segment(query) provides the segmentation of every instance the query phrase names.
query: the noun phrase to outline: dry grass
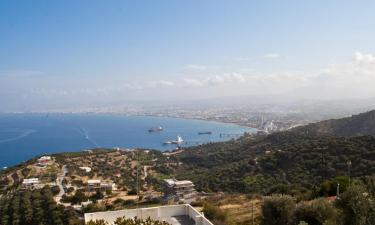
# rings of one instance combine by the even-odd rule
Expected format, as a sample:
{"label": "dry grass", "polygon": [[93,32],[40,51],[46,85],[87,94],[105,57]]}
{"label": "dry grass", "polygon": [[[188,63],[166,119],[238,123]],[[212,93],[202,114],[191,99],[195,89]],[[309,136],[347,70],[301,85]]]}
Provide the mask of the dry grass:
{"label": "dry grass", "polygon": [[222,209],[227,213],[227,224],[230,225],[240,224],[247,225],[253,225],[252,221],[254,220],[254,225],[258,225],[260,220],[261,212],[261,208],[263,201],[259,198],[249,198],[244,195],[224,195],[226,196],[214,197],[213,203],[218,206]]}

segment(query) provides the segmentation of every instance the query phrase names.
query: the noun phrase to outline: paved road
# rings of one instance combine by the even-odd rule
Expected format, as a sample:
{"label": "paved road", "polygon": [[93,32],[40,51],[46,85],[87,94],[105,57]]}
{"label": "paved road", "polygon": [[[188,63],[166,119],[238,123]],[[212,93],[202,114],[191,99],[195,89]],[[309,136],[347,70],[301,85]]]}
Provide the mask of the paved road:
{"label": "paved road", "polygon": [[68,171],[67,172],[67,168],[66,165],[63,165],[62,169],[62,173],[58,178],[57,176],[56,182],[60,189],[60,190],[59,194],[55,197],[57,203],[60,203],[60,201],[62,197],[65,193],[65,191],[63,187],[62,182],[64,179]]}

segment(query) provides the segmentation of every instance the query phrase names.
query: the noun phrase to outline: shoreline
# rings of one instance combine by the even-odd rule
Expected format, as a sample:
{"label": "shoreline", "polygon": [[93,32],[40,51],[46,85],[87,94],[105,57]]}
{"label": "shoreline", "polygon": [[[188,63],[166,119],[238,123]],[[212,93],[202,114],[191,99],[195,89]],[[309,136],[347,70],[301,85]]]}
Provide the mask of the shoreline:
{"label": "shoreline", "polygon": [[152,117],[167,118],[178,119],[193,120],[209,122],[219,123],[235,125],[237,126],[244,127],[248,128],[253,129],[259,130],[259,128],[249,126],[245,124],[235,122],[231,122],[218,120],[214,120],[202,118],[189,117],[185,117],[171,116],[165,115],[161,116],[157,115],[128,115],[131,116],[144,116],[148,117],[148,116]]}
{"label": "shoreline", "polygon": [[178,119],[193,120],[209,122],[213,122],[226,124],[230,124],[248,128],[259,130],[259,128],[250,126],[246,124],[239,122],[234,122],[226,121],[215,119],[199,118],[195,117],[175,116],[166,115],[148,114],[141,113],[139,114],[126,113],[118,112],[91,112],[87,111],[89,112],[4,112],[0,112],[0,116],[3,115],[23,115],[21,114],[28,115],[107,115],[126,116],[130,117],[133,116],[146,117],[167,118]]}
{"label": "shoreline", "polygon": [[[194,146],[198,146],[202,144],[209,143],[224,142],[230,139],[226,137],[219,138],[219,134],[224,133],[238,133],[237,139],[247,133],[249,134],[256,133],[257,129],[250,127],[238,124],[226,122],[211,120],[200,118],[192,118],[155,115],[132,115],[117,113],[89,113],[91,114],[83,113],[52,113],[48,114],[44,113],[33,113],[7,113],[4,118],[9,117],[16,121],[24,117],[28,119],[27,115],[29,115],[31,119],[35,116],[35,118],[54,117],[54,115],[64,117],[64,116],[77,115],[78,117],[87,115],[92,117],[104,115],[109,117],[113,116],[119,119],[129,117],[138,118],[142,119],[142,117],[147,118],[155,118],[155,122],[159,118],[165,118],[167,122],[166,123],[174,124],[173,119],[180,120],[191,121],[194,125],[194,122],[203,122],[212,124],[207,126],[207,130],[213,129],[214,132],[216,126],[217,127],[224,126],[223,129],[218,129],[212,138],[201,137],[196,140],[190,141],[187,137],[187,142],[181,145],[181,148],[186,148]],[[76,148],[66,148],[60,151],[59,148],[55,149],[52,145],[48,147],[49,150],[41,152],[40,150],[34,148],[36,153],[33,156],[24,158],[20,156],[13,159],[6,155],[5,148],[2,155],[7,159],[7,157],[11,160],[7,161],[4,161],[0,167],[1,170],[4,167],[12,167],[16,165],[21,164],[25,161],[27,161],[35,155],[43,155],[64,152],[78,152],[90,149],[100,148],[111,149],[118,147],[122,149],[145,149],[156,150],[162,152],[175,150],[177,146],[170,146],[170,148],[158,147],[158,140],[153,140],[147,144],[127,142],[118,144],[118,138],[115,138],[113,143],[101,143],[104,145],[82,147],[76,146]],[[22,152],[23,150],[18,147],[18,141],[16,141],[12,144],[14,151],[17,151]],[[199,132],[199,126],[193,125],[194,128],[192,132]],[[32,149],[34,145],[30,144],[28,148]],[[171,130],[178,135],[178,131]],[[202,130],[206,130],[202,124]],[[185,125],[186,122],[179,122]],[[167,120],[172,118],[172,121]],[[1,116],[6,114],[0,114]],[[233,132],[229,131],[233,129]],[[224,129],[226,127],[228,130]]]}

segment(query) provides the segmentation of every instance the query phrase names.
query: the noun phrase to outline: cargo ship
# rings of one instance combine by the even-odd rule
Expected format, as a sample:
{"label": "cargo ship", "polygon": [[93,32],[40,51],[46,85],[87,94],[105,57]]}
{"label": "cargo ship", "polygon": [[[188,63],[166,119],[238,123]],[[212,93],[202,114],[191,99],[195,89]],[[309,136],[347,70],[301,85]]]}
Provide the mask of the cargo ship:
{"label": "cargo ship", "polygon": [[154,132],[158,132],[163,131],[163,129],[160,125],[159,127],[154,127],[149,129],[148,132],[151,132],[149,133]]}
{"label": "cargo ship", "polygon": [[206,131],[208,132],[198,132],[198,135],[203,135],[208,134],[206,135],[210,135],[213,133],[210,131]]}

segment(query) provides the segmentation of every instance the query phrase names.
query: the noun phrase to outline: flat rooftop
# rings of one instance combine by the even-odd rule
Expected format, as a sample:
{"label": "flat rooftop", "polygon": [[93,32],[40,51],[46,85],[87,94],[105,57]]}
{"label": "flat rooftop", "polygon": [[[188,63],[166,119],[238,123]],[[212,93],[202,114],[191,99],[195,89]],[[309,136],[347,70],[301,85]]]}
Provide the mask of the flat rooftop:
{"label": "flat rooftop", "polygon": [[163,180],[170,186],[172,187],[173,186],[194,186],[193,182],[192,182],[188,180],[184,180],[168,179]]}
{"label": "flat rooftop", "polygon": [[181,205],[172,205],[156,207],[133,209],[121,210],[113,211],[109,211],[89,213],[84,213],[85,223],[90,221],[103,220],[110,224],[114,224],[114,221],[118,218],[123,217],[128,218],[132,218],[136,217],[142,219],[146,219],[150,217],[152,219],[161,221],[165,221],[173,225],[214,225],[200,213],[189,204],[185,204]]}

